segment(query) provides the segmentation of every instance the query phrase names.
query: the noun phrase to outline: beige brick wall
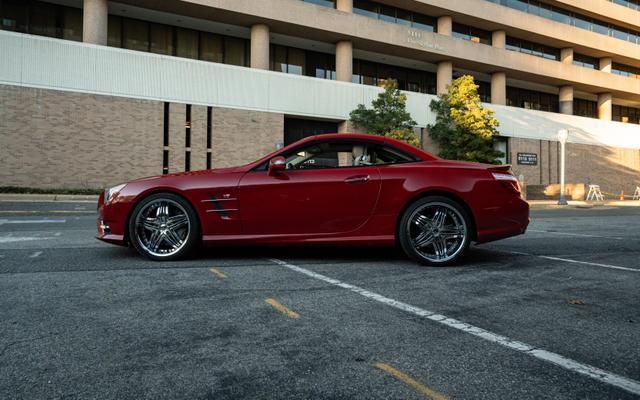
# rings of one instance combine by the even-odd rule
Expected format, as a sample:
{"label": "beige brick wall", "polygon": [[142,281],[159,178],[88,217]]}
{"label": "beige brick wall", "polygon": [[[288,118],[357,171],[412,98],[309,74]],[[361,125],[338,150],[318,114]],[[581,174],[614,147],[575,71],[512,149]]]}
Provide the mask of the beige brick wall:
{"label": "beige brick wall", "polygon": [[141,100],[49,90],[0,85],[0,186],[67,187],[84,187],[99,188],[142,176],[156,175],[162,172],[162,139],[163,107],[161,102]]}
{"label": "beige brick wall", "polygon": [[276,149],[276,143],[282,143],[284,139],[284,114],[279,114],[235,109],[219,108],[213,108],[212,167],[216,168],[241,165],[255,160]]}
{"label": "beige brick wall", "polygon": [[194,105],[192,108],[192,119],[191,142],[191,170],[198,170],[206,168],[206,147],[207,125],[207,106],[198,106]]}
{"label": "beige brick wall", "polygon": [[[565,182],[572,183],[599,184],[604,192],[617,195],[622,191],[628,194],[632,194],[636,186],[640,184],[640,150],[607,147],[568,143],[566,147],[566,171]],[[547,185],[559,183],[559,143],[529,139],[509,138],[511,160],[516,177],[521,174],[525,176],[525,182],[530,185]],[[538,166],[531,166],[517,165],[517,152],[526,152],[538,154]]]}
{"label": "beige brick wall", "polygon": [[186,105],[179,103],[171,103],[169,106],[169,173],[181,172],[185,170],[185,134],[186,112]]}

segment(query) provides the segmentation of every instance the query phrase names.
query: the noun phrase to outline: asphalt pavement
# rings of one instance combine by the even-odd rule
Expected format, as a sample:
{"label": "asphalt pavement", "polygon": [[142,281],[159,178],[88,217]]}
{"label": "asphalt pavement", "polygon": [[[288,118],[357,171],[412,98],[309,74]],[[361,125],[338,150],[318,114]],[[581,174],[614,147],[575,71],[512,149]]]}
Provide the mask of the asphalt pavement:
{"label": "asphalt pavement", "polygon": [[473,247],[457,266],[430,269],[413,263],[395,249],[311,247],[211,248],[186,261],[161,263],[144,260],[132,250],[95,241],[95,204],[91,202],[35,202],[1,201],[0,206],[0,399],[407,399],[640,399],[640,207],[551,208],[534,210],[527,235]]}

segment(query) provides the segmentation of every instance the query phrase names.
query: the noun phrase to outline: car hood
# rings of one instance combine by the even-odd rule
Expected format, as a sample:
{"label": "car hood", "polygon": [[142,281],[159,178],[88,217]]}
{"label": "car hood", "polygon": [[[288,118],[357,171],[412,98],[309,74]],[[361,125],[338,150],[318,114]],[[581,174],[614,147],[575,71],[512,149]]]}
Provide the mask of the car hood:
{"label": "car hood", "polygon": [[145,181],[158,180],[187,176],[194,176],[215,175],[239,172],[242,167],[230,167],[228,168],[219,168],[215,169],[201,170],[182,172],[153,176],[136,179],[129,182],[130,183],[141,182]]}

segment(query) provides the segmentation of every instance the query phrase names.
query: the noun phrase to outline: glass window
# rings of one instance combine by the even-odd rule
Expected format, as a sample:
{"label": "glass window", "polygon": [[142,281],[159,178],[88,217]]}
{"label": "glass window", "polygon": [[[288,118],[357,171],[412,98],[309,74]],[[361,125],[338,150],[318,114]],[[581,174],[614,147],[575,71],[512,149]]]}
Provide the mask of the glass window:
{"label": "glass window", "polygon": [[198,59],[199,57],[198,53],[199,49],[199,38],[198,32],[189,29],[177,28],[176,31],[176,56],[193,59]]}
{"label": "glass window", "polygon": [[108,20],[108,46],[114,47],[118,47],[118,48],[122,47],[122,18],[117,16],[109,15]]}
{"label": "glass window", "polygon": [[319,5],[331,8],[335,8],[335,1],[333,0],[303,0],[303,1]]}
{"label": "glass window", "polygon": [[3,30],[7,30],[26,33],[28,29],[27,22],[28,8],[25,6],[25,2],[18,0],[3,0],[1,6],[1,15],[2,21],[1,27]]}
{"label": "glass window", "polygon": [[210,33],[205,32],[201,32],[200,37],[200,59],[206,61],[221,63],[225,62],[224,61],[223,42],[221,36]]}
{"label": "glass window", "polygon": [[353,12],[357,14],[366,16],[368,17],[378,19],[379,8],[377,4],[371,1],[365,0],[353,0]]}
{"label": "glass window", "polygon": [[168,55],[174,55],[173,36],[173,30],[171,26],[152,23],[150,27],[150,51],[153,53]]}
{"label": "glass window", "polygon": [[247,54],[245,46],[247,42],[243,39],[231,37],[224,37],[225,64],[228,64],[240,66],[247,66]]}
{"label": "glass window", "polygon": [[576,53],[574,53],[573,60],[573,64],[586,68],[594,69],[598,69],[599,63],[598,59],[588,56]]}
{"label": "glass window", "polygon": [[37,3],[35,6],[30,8],[29,19],[29,33],[37,35],[52,37],[62,37],[59,33],[62,27],[58,25],[58,8],[52,4],[46,3]]}
{"label": "glass window", "polygon": [[420,29],[434,33],[436,24],[435,18],[420,14],[416,13],[413,13],[412,27]]}
{"label": "glass window", "polygon": [[314,143],[298,149],[284,155],[287,165],[287,169],[317,169],[351,167],[355,167],[375,165],[393,164],[418,161],[416,157],[390,146],[376,144],[365,142],[325,141],[327,142]]}
{"label": "glass window", "polygon": [[305,75],[305,51],[301,49],[293,48],[288,48],[287,67],[287,73],[291,74],[300,75]]}
{"label": "glass window", "polygon": [[279,72],[287,73],[287,48],[283,46],[273,45],[271,49],[272,49],[271,54],[271,70]]}
{"label": "glass window", "polygon": [[367,85],[377,86],[378,82],[377,81],[376,65],[373,63],[362,61],[360,64],[361,83]]}
{"label": "glass window", "polygon": [[65,7],[63,11],[63,38],[68,40],[81,41],[83,40],[83,24],[82,20],[83,16],[82,10],[75,8]]}
{"label": "glass window", "polygon": [[396,22],[395,13],[396,8],[390,6],[380,5],[380,10],[379,19],[388,22],[394,23]]}
{"label": "glass window", "polygon": [[149,25],[147,22],[125,18],[123,21],[123,47],[127,49],[142,51],[149,51]]}

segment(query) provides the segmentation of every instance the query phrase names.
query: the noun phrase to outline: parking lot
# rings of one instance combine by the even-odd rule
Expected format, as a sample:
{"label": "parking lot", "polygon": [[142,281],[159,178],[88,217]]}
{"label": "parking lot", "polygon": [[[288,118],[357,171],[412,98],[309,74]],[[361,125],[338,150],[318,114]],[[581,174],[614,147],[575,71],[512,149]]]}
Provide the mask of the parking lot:
{"label": "parking lot", "polygon": [[162,264],[142,259],[131,250],[95,241],[95,205],[87,202],[1,202],[0,213],[0,398],[114,398],[262,399],[266,398],[459,399],[567,399],[640,398],[640,207],[534,208],[529,232],[523,236],[471,248],[461,264],[448,268],[430,268],[416,265],[394,249],[350,248],[211,248],[193,259]]}

